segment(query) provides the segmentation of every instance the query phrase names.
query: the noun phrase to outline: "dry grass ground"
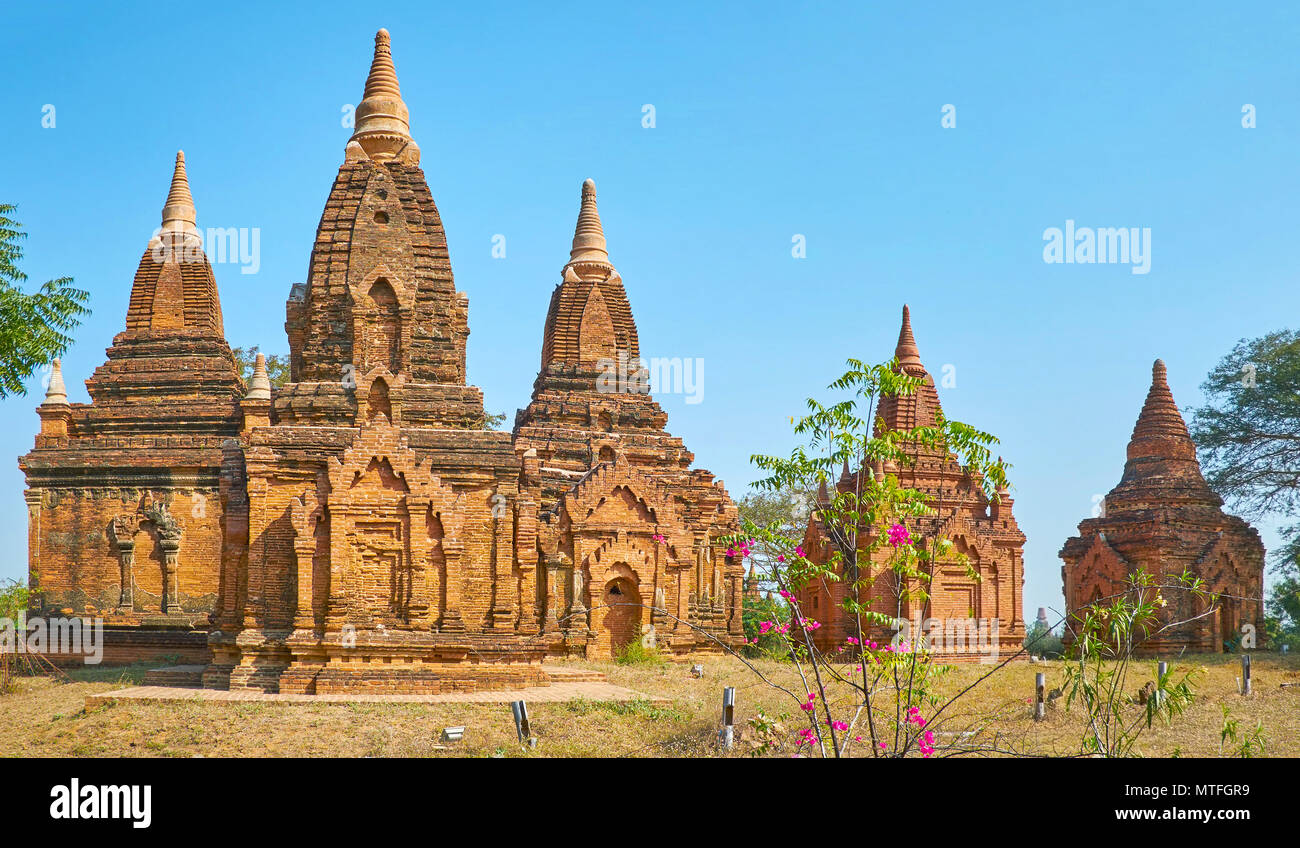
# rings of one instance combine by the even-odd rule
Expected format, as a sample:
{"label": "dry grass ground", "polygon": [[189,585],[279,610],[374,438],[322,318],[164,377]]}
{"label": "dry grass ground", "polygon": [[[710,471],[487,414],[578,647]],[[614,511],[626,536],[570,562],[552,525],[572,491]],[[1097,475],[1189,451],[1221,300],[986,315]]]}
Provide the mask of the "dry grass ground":
{"label": "dry grass ground", "polygon": [[[84,710],[85,695],[139,683],[147,667],[79,670],[70,683],[35,677],[22,680],[16,693],[0,696],[0,755],[9,756],[504,756],[718,756],[715,740],[723,685],[736,686],[738,729],[761,708],[770,716],[791,715],[785,726],[794,731],[802,714],[792,699],[763,683],[738,660],[706,656],[704,679],[694,679],[683,664],[620,666],[608,663],[584,664],[606,673],[611,683],[671,700],[667,705],[574,702],[530,705],[530,718],[541,745],[527,754],[518,747],[510,711],[506,706],[447,704],[305,706],[285,704],[121,704]],[[1237,693],[1238,658],[1201,655],[1171,662],[1173,671],[1196,669],[1196,703],[1170,727],[1157,726],[1144,734],[1137,749],[1145,756],[1219,756],[1223,704],[1246,730],[1261,721],[1267,741],[1265,756],[1300,757],[1300,687],[1279,688],[1281,682],[1300,682],[1300,658],[1257,654],[1254,667],[1254,695],[1246,699]],[[1032,721],[1033,673],[1046,669],[1049,689],[1062,684],[1062,663],[1035,665],[1019,662],[997,672],[962,700],[940,728],[955,731],[981,726],[1000,749],[1040,755],[1078,755],[1084,724],[1077,708],[1067,712],[1059,700],[1042,723]],[[797,690],[799,684],[790,665],[760,661],[756,666],[768,677]],[[953,692],[989,670],[986,666],[958,666],[942,684]],[[443,747],[438,740],[442,727],[466,725],[464,741]],[[1127,690],[1134,693],[1152,673],[1154,663],[1140,663]]]}

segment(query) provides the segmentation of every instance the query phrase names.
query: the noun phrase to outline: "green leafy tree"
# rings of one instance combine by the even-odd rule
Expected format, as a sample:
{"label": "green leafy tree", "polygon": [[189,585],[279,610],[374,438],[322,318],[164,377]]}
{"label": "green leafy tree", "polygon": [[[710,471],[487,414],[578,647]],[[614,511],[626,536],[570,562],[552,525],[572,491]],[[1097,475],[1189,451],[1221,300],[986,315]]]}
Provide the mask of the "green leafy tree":
{"label": "green leafy tree", "polygon": [[29,294],[21,290],[27,276],[17,266],[23,255],[20,241],[27,236],[18,222],[9,217],[16,209],[14,205],[0,204],[0,398],[26,394],[25,383],[37,369],[65,354],[72,340],[70,333],[80,324],[80,318],[89,311],[85,305],[89,297],[88,292],[74,287],[72,277],[63,277],[46,282],[37,292]]}
{"label": "green leafy tree", "polygon": [[1056,635],[1051,627],[1044,622],[1036,620],[1026,628],[1026,634],[1022,644],[1029,654],[1053,659],[1060,658],[1064,652],[1062,639]]}
{"label": "green leafy tree", "polygon": [[[268,378],[273,387],[282,387],[289,381],[290,371],[288,357],[275,354],[265,355]],[[234,348],[232,352],[240,369],[240,376],[247,383],[251,380],[257,355],[260,351],[259,346],[254,346],[250,348]]]}
{"label": "green leafy tree", "polygon": [[[760,490],[747,493],[737,504],[740,520],[756,526],[777,528],[787,538],[796,538],[804,532],[815,505],[815,491],[787,487],[783,490],[770,491]],[[771,573],[773,563],[768,560],[765,550],[754,547],[749,555],[755,567],[754,571],[755,589],[761,593],[776,592],[776,584],[764,578]]]}
{"label": "green leafy tree", "polygon": [[[1255,339],[1242,340],[1218,362],[1201,386],[1206,402],[1194,410],[1190,428],[1208,483],[1237,512],[1249,520],[1300,515],[1300,332],[1280,330]],[[1300,644],[1300,522],[1281,527],[1284,544],[1270,554],[1273,571],[1281,578],[1274,587],[1267,607],[1269,618],[1265,626],[1275,643]]]}

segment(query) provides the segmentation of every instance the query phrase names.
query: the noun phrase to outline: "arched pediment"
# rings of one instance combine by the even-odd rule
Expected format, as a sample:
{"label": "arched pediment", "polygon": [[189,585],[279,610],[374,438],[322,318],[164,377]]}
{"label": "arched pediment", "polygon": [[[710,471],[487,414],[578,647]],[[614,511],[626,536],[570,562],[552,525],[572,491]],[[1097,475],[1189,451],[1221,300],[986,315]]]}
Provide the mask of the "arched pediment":
{"label": "arched pediment", "polygon": [[416,499],[428,503],[436,514],[440,514],[444,530],[450,538],[460,539],[463,520],[460,497],[430,469],[410,447],[406,435],[381,417],[361,428],[349,447],[329,464],[330,504],[345,502],[358,494],[386,491],[408,500]]}
{"label": "arched pediment", "polygon": [[641,524],[640,536],[667,549],[668,558],[680,562],[688,561],[695,539],[664,486],[652,477],[628,463],[625,457],[618,455],[613,463],[604,463],[593,469],[560,499],[560,511],[575,536],[588,532],[602,532],[610,526],[629,527]]}
{"label": "arched pediment", "polygon": [[1084,553],[1074,565],[1067,567],[1067,603],[1074,609],[1089,602],[1095,597],[1109,597],[1124,590],[1131,566],[1106,540],[1104,534],[1099,533],[1094,536]]}

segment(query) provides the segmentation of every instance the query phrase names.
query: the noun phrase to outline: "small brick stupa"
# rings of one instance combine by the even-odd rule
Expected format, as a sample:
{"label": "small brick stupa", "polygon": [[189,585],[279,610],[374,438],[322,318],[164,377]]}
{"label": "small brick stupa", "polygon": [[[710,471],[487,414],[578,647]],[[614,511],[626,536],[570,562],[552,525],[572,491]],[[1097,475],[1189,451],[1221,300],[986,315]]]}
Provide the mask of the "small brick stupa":
{"label": "small brick stupa", "polygon": [[1258,532],[1242,519],[1222,512],[1222,501],[1204,481],[1192,439],[1168,387],[1165,363],[1154,361],[1152,383],[1127,449],[1127,460],[1120,483],[1104,498],[1101,516],[1079,522],[1079,535],[1066,541],[1060,552],[1066,604],[1072,616],[1089,603],[1124,592],[1129,575],[1142,569],[1158,580],[1187,571],[1205,581],[1207,591],[1223,594],[1217,612],[1206,616],[1206,604],[1187,591],[1168,590],[1161,593],[1167,602],[1160,618],[1166,623],[1195,619],[1151,638],[1140,647],[1147,654],[1187,651],[1220,652],[1239,641],[1244,623],[1262,627],[1264,548]]}
{"label": "small brick stupa", "polygon": [[[973,579],[957,561],[941,562],[932,569],[928,601],[901,600],[888,568],[889,550],[878,551],[874,562],[858,564],[863,577],[876,577],[867,604],[875,611],[909,621],[912,638],[926,637],[934,656],[945,661],[981,661],[1019,651],[1025,632],[1022,607],[1025,538],[1012,514],[1013,498],[1003,489],[996,503],[985,497],[979,476],[962,468],[955,455],[914,447],[910,452],[914,462],[901,468],[881,462],[869,471],[876,479],[895,474],[900,485],[927,493],[934,515],[908,524],[912,538],[942,535],[953,543],[954,552],[965,554],[979,579]],[[911,326],[909,309],[905,305],[895,355],[899,372],[924,381],[914,394],[881,400],[879,414],[888,430],[901,430],[934,425],[941,408],[935,382],[922,363]],[[822,624],[811,632],[818,648],[832,653],[845,647],[846,639],[856,633],[854,617],[842,607],[848,595],[848,581],[812,581],[798,596],[804,616]],[[821,565],[829,561],[834,545],[825,527],[814,512],[802,544],[810,560]],[[836,485],[839,492],[858,491],[865,468],[852,472],[846,464]],[[864,628],[868,638],[883,644],[893,640],[896,631],[881,627]],[[818,502],[828,504],[830,495],[824,484]]]}

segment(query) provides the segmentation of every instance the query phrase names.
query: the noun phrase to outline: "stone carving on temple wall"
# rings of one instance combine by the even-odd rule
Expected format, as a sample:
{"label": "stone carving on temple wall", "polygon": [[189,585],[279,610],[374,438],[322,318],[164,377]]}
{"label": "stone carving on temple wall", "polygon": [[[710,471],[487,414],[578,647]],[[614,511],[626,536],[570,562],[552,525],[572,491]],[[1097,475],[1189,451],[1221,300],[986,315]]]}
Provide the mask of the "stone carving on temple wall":
{"label": "stone carving on temple wall", "polygon": [[135,605],[135,538],[140,529],[152,529],[157,537],[163,563],[162,586],[160,609],[163,614],[181,613],[178,579],[179,555],[184,528],[182,521],[170,514],[166,501],[154,499],[147,491],[137,512],[118,515],[110,521],[110,534],[119,560],[120,578],[120,591],[118,605],[119,611],[132,611]]}

